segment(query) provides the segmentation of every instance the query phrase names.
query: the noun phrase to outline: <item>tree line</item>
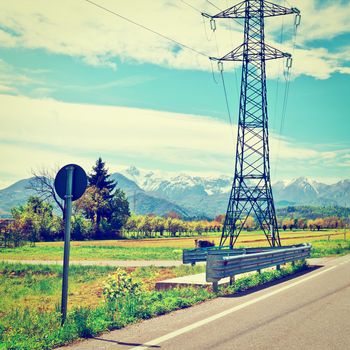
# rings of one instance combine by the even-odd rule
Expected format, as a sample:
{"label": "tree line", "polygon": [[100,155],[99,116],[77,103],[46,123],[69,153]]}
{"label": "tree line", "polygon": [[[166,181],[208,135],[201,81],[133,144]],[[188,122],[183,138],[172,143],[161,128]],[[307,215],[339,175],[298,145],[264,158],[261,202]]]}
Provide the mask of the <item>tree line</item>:
{"label": "tree line", "polygon": [[189,236],[207,234],[213,232],[220,232],[222,228],[222,222],[214,220],[210,221],[206,220],[192,221],[188,221],[182,220],[178,214],[174,212],[170,212],[164,216],[146,215],[131,215],[128,219],[123,228],[121,233],[124,237],[131,238],[166,236],[176,237],[174,236]]}
{"label": "tree line", "polygon": [[[71,238],[75,240],[133,238],[170,236],[192,236],[218,232],[222,231],[225,215],[219,215],[213,220],[184,220],[175,212],[170,212],[163,216],[131,214],[128,201],[125,194],[111,178],[104,162],[99,157],[88,176],[88,187],[84,195],[73,203]],[[64,207],[54,191],[53,179],[48,172],[36,173],[30,187],[36,194],[30,197],[26,203],[12,209],[12,220],[4,225],[0,224],[0,247],[2,242],[12,242],[12,245],[18,246],[23,242],[51,241],[63,239]],[[337,229],[344,228],[349,222],[349,217],[341,217],[334,215],[310,219],[301,217],[293,217],[296,212],[288,207],[278,219],[278,227],[283,231],[298,229],[306,230]],[[238,226],[243,225],[244,230],[252,231],[260,228],[257,221],[254,217],[250,216],[237,222]],[[56,215],[57,210],[62,210],[62,216]]]}
{"label": "tree line", "polygon": [[[104,239],[115,238],[122,228],[130,215],[129,204],[123,191],[117,187],[117,183],[111,179],[104,162],[99,157],[88,176],[88,186],[83,196],[73,203],[71,238],[76,240],[91,239]],[[44,174],[35,174],[30,186],[37,195],[31,196],[25,204],[11,209],[13,219],[6,227],[1,230],[0,241],[12,241],[14,245],[18,245],[22,241],[28,241],[33,242],[59,240],[63,238],[64,209],[63,204],[58,198],[54,190],[53,177],[44,171]],[[55,215],[54,205],[62,211],[62,216]]]}

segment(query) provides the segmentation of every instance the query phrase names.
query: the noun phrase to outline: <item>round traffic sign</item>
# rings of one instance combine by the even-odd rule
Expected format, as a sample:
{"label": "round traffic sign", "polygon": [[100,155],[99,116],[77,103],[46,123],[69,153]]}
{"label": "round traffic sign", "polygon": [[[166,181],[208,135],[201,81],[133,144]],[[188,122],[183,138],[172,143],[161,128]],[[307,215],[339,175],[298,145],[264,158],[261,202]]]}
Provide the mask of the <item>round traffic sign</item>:
{"label": "round traffic sign", "polygon": [[86,189],[87,185],[87,177],[85,171],[79,166],[75,164],[68,164],[61,168],[57,174],[55,178],[54,185],[56,192],[61,199],[65,199],[66,194],[67,178],[67,167],[73,167],[72,195],[72,201],[79,199],[84,193]]}

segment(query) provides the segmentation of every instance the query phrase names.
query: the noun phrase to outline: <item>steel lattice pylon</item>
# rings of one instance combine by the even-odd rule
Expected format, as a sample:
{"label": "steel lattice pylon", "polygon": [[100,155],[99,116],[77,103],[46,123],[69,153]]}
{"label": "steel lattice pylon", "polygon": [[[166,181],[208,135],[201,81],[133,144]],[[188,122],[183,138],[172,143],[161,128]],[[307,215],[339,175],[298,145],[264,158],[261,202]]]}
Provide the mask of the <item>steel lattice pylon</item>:
{"label": "steel lattice pylon", "polygon": [[270,175],[267,103],[266,94],[266,80],[265,61],[285,57],[290,61],[291,55],[280,51],[266,44],[264,36],[264,17],[269,17],[296,13],[299,17],[299,9],[293,8],[289,9],[263,0],[246,0],[213,16],[206,15],[212,18],[244,18],[244,43],[221,58],[210,58],[219,61],[242,61],[242,74],[240,98],[238,129],[234,178],[227,211],[224,223],[220,245],[224,245],[229,237],[229,246],[233,247],[247,219],[251,214],[255,217],[271,246],[281,245],[279,235],[271,186]]}

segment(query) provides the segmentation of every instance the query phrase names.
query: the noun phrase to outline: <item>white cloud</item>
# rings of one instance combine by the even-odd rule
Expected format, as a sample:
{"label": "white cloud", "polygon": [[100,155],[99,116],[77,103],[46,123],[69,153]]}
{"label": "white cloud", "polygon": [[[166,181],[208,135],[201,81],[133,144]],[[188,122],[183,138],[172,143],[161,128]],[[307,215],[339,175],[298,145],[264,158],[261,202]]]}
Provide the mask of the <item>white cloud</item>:
{"label": "white cloud", "polygon": [[[58,1],[34,0],[28,1],[15,0],[0,4],[0,23],[4,30],[0,30],[0,45],[7,47],[42,48],[50,52],[80,57],[89,65],[104,65],[116,69],[115,57],[125,60],[132,60],[138,62],[147,62],[182,69],[210,69],[208,59],[185,49],[176,50],[176,45],[121,19],[114,15],[92,5],[86,1],[76,1],[64,0]],[[201,15],[182,2],[158,0],[148,1],[95,0],[98,4],[181,42],[210,56],[223,56],[241,43],[243,38],[242,27],[234,22],[225,20],[217,20],[218,34],[214,35],[210,32],[208,20],[205,20],[208,33],[204,31]],[[344,4],[339,0],[319,8],[316,0],[296,0],[295,4],[301,9],[303,18],[298,37],[298,48],[295,62],[296,74],[305,74],[322,79],[326,78],[335,71],[348,74],[348,69],[344,68],[344,59],[330,54],[326,48],[319,47],[313,50],[307,48],[307,44],[314,39],[331,39],[340,34],[350,32],[348,21],[350,14],[350,4]],[[278,38],[281,19],[275,18],[269,20],[266,29],[268,33],[267,37],[274,45],[272,33]],[[191,5],[202,11],[214,14],[218,11],[205,0],[187,0]],[[227,8],[227,1],[214,1],[221,8]],[[286,20],[285,28],[291,27],[291,20]]]}
{"label": "white cloud", "polygon": [[27,71],[22,72],[15,69],[15,67],[0,59],[0,91],[3,92],[14,93],[18,92],[18,88],[27,86],[29,85],[34,86],[38,86],[43,83],[36,77],[31,79],[28,75],[29,72]]}
{"label": "white cloud", "polygon": [[345,2],[340,0],[333,0],[326,3],[324,0],[294,0],[293,3],[301,10],[302,16],[302,26],[299,34],[301,42],[308,42],[317,39],[332,39],[339,35],[350,32],[349,24],[350,8],[350,1]]}
{"label": "white cloud", "polygon": [[[151,169],[186,171],[232,173],[235,143],[228,124],[211,118],[198,116],[131,108],[65,103],[50,99],[35,99],[19,96],[0,95],[0,103],[2,107],[0,136],[1,144],[0,163],[3,164],[2,171],[11,174],[10,179],[19,179],[30,175],[30,170],[44,166],[50,168],[72,162],[80,164],[89,169],[98,156],[102,156],[111,166],[111,170],[117,170],[119,165],[128,165],[133,164]],[[300,175],[305,175],[303,170],[312,160],[317,164],[334,158],[334,152],[323,152],[309,146],[300,146],[287,139],[279,139],[272,134],[270,138],[272,164],[276,161],[277,156],[284,169]]]}
{"label": "white cloud", "polygon": [[15,93],[16,91],[17,90],[13,87],[8,86],[0,84],[0,93]]}

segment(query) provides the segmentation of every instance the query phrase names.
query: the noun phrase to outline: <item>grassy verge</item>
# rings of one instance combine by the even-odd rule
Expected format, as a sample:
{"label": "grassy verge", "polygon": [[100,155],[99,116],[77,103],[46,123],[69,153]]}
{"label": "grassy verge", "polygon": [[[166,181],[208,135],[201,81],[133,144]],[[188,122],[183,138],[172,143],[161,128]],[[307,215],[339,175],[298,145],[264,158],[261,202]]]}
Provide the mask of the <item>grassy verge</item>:
{"label": "grassy verge", "polygon": [[316,258],[334,255],[344,255],[350,253],[350,240],[329,240],[331,241],[325,240],[321,240],[323,241],[317,241],[312,243],[312,247],[311,256],[312,258]]}
{"label": "grassy verge", "polygon": [[[35,265],[4,263],[0,263],[0,317],[14,309],[23,309],[28,307],[42,311],[53,311],[59,303],[60,299],[62,275],[62,267],[51,265]],[[85,266],[73,265],[70,267],[69,282],[69,309],[76,305],[83,306],[97,306],[102,300],[102,285],[107,276],[115,271],[116,267],[102,266]],[[154,266],[133,268],[127,268],[126,271],[130,274],[132,278],[143,283],[149,290],[153,289],[155,282],[165,279],[204,272],[205,266],[191,266],[184,265],[177,267],[159,268]]]}
{"label": "grassy verge", "polygon": [[[154,248],[150,247],[130,247],[108,246],[96,246],[92,245],[86,246],[76,246],[72,245],[70,253],[70,259],[73,260],[181,260],[182,256],[182,250],[177,248],[163,247],[158,247]],[[38,245],[34,247],[28,245],[24,247],[0,249],[0,259],[39,260],[63,260],[63,246],[54,246]]]}
{"label": "grassy verge", "polygon": [[[180,267],[164,269],[151,267],[128,269],[134,280],[147,281],[145,290],[140,297],[128,296],[113,306],[102,302],[101,293],[102,280],[112,271],[111,267],[94,267],[76,266],[71,271],[71,285],[70,298],[74,297],[74,290],[89,290],[95,293],[94,299],[99,301],[94,303],[89,299],[89,306],[82,304],[76,298],[73,308],[71,302],[67,320],[64,326],[60,328],[60,318],[57,300],[60,288],[60,269],[55,266],[36,266],[2,263],[0,267],[0,295],[2,302],[0,320],[0,349],[49,349],[69,342],[80,337],[90,337],[107,330],[121,328],[128,324],[190,306],[218,296],[209,290],[188,288],[159,291],[153,290],[150,282],[164,277],[165,274],[176,276],[202,272],[204,267]],[[221,289],[219,295],[226,295],[245,290],[286,276],[307,268],[305,264],[297,264],[295,267],[288,266],[279,271],[269,271],[240,279],[232,286]],[[52,306],[43,308],[43,304]],[[30,304],[25,303],[29,300],[33,300]]]}
{"label": "grassy verge", "polygon": [[[182,260],[182,247],[193,248],[194,244],[193,239],[189,240],[185,238],[172,239],[154,240],[150,239],[146,240],[126,241],[94,241],[72,242],[71,247],[71,260]],[[24,247],[0,249],[0,260],[5,259],[32,260],[63,260],[63,242],[49,242],[47,243],[40,243],[33,247],[28,245]],[[326,240],[321,240],[314,237],[305,239],[303,238],[282,241],[283,245],[291,245],[306,242],[311,242],[313,246],[313,257],[319,257],[336,254],[342,254],[349,251],[348,247],[350,243],[349,239],[346,241],[342,239],[343,233],[336,236],[331,236],[330,241]],[[241,243],[238,240],[237,246],[248,247],[267,246],[267,240],[263,242],[253,241],[246,243]],[[261,235],[259,239],[264,239]]]}

